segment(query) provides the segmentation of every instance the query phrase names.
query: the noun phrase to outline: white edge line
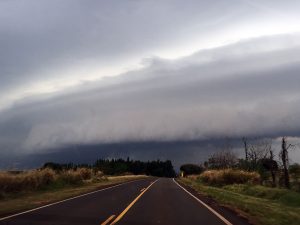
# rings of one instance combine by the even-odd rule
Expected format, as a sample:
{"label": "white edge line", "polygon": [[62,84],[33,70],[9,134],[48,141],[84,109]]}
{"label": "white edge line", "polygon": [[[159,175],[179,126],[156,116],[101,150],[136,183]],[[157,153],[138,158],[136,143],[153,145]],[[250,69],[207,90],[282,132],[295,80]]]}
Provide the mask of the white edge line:
{"label": "white edge line", "polygon": [[220,219],[227,225],[234,225],[231,223],[221,215],[205,203],[191,193],[183,187],[173,178],[174,183],[175,183],[182,189],[196,200],[204,206],[214,214]]}
{"label": "white edge line", "polygon": [[22,212],[11,215],[4,217],[0,218],[0,222],[1,221],[18,216],[20,215],[29,213],[40,209],[48,207],[65,202],[71,200],[75,199],[89,195],[99,192],[104,191],[110,189],[133,182],[139,181],[139,179],[136,180],[130,181],[129,181],[119,184],[105,188],[98,190],[87,193],[73,197],[69,198],[56,202],[52,203],[42,206],[32,209]]}

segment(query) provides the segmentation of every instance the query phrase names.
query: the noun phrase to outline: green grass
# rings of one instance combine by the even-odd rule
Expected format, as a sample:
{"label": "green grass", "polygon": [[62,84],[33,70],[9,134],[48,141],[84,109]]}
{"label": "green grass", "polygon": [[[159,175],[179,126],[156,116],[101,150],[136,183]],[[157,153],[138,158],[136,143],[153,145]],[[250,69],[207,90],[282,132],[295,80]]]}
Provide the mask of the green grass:
{"label": "green grass", "polygon": [[140,175],[138,176],[131,175],[129,176],[122,176],[108,177],[104,179],[96,181],[88,181],[81,184],[73,185],[66,185],[62,183],[57,182],[41,190],[29,192],[30,191],[7,195],[0,200],[0,217],[4,215],[11,214],[17,212],[34,208],[47,204],[55,202],[89,192],[99,189],[105,186],[115,184],[132,180],[146,178],[147,176]]}
{"label": "green grass", "polygon": [[221,204],[233,209],[249,219],[253,224],[268,225],[300,225],[300,193],[278,188],[270,188],[262,186],[258,186],[239,184],[229,185],[222,187],[214,187],[205,185],[198,180],[186,178],[180,178],[180,181],[185,184],[190,186],[202,194],[212,198]]}
{"label": "green grass", "polygon": [[241,194],[255,197],[260,198],[272,200],[279,203],[287,206],[296,207],[300,207],[300,193],[285,189],[279,188],[274,188],[266,187],[258,185],[253,186],[251,185],[242,185],[234,184],[236,185],[232,185],[224,186],[223,188],[230,191]]}

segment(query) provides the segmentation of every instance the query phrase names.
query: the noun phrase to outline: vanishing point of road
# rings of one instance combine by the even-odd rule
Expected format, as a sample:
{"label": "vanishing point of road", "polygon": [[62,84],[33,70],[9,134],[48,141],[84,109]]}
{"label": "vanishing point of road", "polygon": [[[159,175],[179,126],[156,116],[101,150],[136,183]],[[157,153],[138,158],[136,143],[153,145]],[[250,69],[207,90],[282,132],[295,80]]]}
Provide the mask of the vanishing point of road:
{"label": "vanishing point of road", "polygon": [[168,178],[150,178],[146,179],[133,181],[117,185],[59,202],[41,207],[4,218],[0,218],[0,225],[110,225],[114,224],[121,225],[151,225],[155,224],[164,225],[187,225],[191,224],[204,225],[243,225],[248,223],[232,215],[228,216],[216,211],[197,197],[180,185],[174,179]]}

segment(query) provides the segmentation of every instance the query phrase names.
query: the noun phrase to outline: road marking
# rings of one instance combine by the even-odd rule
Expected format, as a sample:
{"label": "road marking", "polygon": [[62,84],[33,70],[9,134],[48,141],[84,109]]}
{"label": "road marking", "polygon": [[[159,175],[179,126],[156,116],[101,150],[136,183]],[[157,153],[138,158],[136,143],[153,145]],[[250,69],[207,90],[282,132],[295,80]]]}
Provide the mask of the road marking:
{"label": "road marking", "polygon": [[110,225],[113,225],[117,223],[129,210],[138,200],[154,183],[158,181],[158,179],[154,181],[155,182],[150,183],[150,185],[135,198],[125,209]]}
{"label": "road marking", "polygon": [[141,180],[132,180],[134,181],[130,181],[119,184],[109,187],[98,190],[73,197],[67,199],[52,203],[39,207],[22,212],[18,213],[8,216],[1,218],[0,217],[0,221],[1,221],[18,216],[24,214],[30,213],[31,212],[36,211],[40,209],[52,206],[58,204],[75,199],[89,195],[99,192],[100,192],[117,187],[123,185],[134,182],[139,181]]}
{"label": "road marking", "polygon": [[115,216],[116,215],[111,215],[109,218],[102,223],[101,224],[101,225],[105,225],[109,224],[109,223]]}
{"label": "road marking", "polygon": [[183,187],[173,178],[174,183],[176,184],[183,190],[191,196],[200,203],[204,206],[214,214],[220,219],[227,225],[234,225],[231,223],[221,215],[205,203],[191,193]]}
{"label": "road marking", "polygon": [[143,188],[139,191],[142,192],[146,189],[144,188]]}

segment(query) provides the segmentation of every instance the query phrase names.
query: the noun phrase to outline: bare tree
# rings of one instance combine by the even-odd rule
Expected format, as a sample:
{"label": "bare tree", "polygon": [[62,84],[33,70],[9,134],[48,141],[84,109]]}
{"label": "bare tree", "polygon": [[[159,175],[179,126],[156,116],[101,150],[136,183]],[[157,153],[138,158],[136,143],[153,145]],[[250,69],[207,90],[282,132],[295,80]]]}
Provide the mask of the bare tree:
{"label": "bare tree", "polygon": [[261,160],[267,158],[267,156],[269,153],[272,147],[272,140],[270,139],[265,139],[261,140],[258,140],[251,144],[248,150],[248,160],[252,161],[255,165],[256,164]]}
{"label": "bare tree", "polygon": [[244,145],[245,155],[245,160],[248,161],[248,146],[247,139],[248,138],[244,137],[242,139]]}
{"label": "bare tree", "polygon": [[276,185],[276,172],[278,169],[278,165],[276,161],[274,160],[274,156],[273,151],[274,150],[270,149],[270,157],[268,158],[263,159],[262,162],[263,167],[267,170],[270,171],[272,179],[272,186],[275,187]]}
{"label": "bare tree", "polygon": [[276,174],[275,172],[278,168],[278,166],[275,160],[274,159],[274,155],[272,150],[270,150],[270,159],[272,163],[273,161],[272,165],[269,166],[272,178],[272,182],[273,186],[276,186]]}
{"label": "bare tree", "polygon": [[232,146],[229,139],[227,138],[226,137],[224,145],[222,146],[222,150],[213,154],[208,160],[209,167],[219,169],[231,168],[235,166],[237,163],[238,159],[236,155],[232,150]]}
{"label": "bare tree", "polygon": [[289,144],[288,146],[287,143],[287,137],[282,137],[282,148],[280,153],[280,157],[282,161],[284,176],[284,183],[286,188],[290,188],[290,184],[289,173],[288,169],[289,163],[288,152],[289,148],[294,147],[294,145]]}

